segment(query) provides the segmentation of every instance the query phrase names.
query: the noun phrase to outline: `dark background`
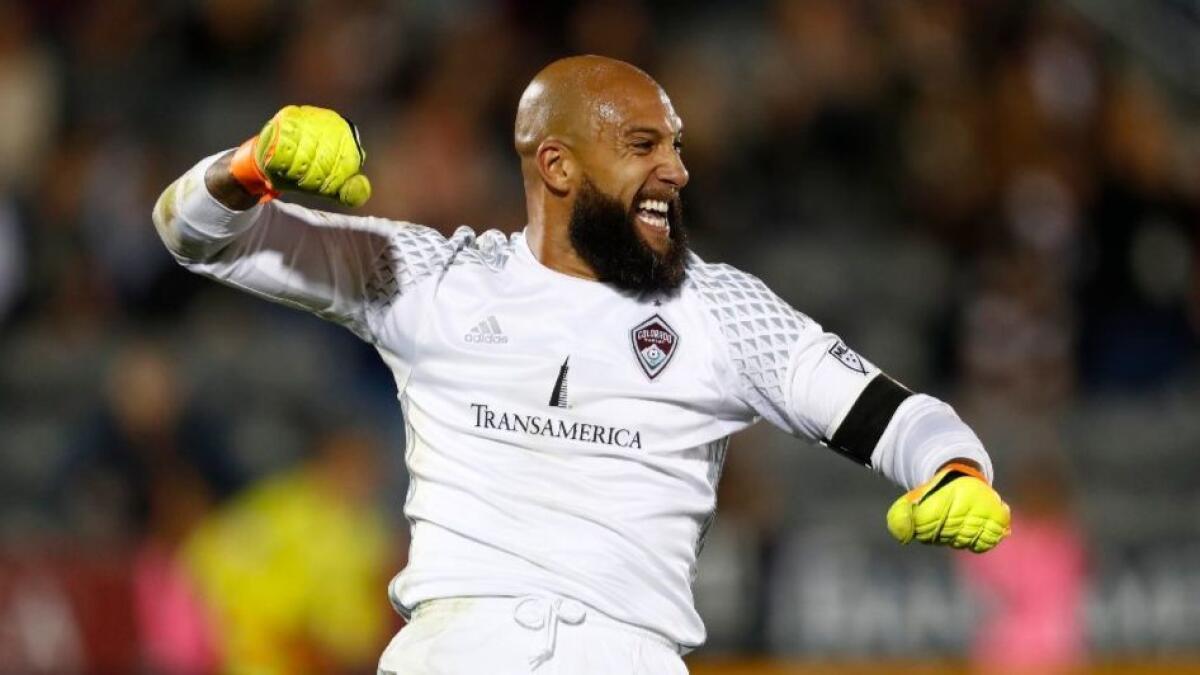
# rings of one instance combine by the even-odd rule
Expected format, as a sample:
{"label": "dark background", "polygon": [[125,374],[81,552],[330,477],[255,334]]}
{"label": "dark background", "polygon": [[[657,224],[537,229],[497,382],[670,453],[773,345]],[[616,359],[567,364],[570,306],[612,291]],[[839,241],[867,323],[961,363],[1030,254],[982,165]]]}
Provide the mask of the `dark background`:
{"label": "dark background", "polygon": [[[865,470],[760,425],[734,440],[721,494],[721,515],[702,558],[696,594],[711,634],[694,667],[721,654],[804,662],[885,659],[987,664],[988,640],[1006,620],[1016,645],[1083,643],[1064,660],[1029,647],[1049,663],[1176,661],[1200,654],[1200,272],[1200,4],[1184,1],[821,0],[765,3],[178,0],[0,2],[0,665],[8,672],[242,672],[252,663],[272,672],[366,672],[397,623],[387,604],[384,583],[404,562],[402,425],[389,374],[371,350],[344,331],[186,274],[158,242],[149,215],[159,191],[203,156],[237,145],[287,102],[335,107],[360,125],[375,193],[367,212],[451,230],[459,224],[512,231],[523,226],[523,195],[510,132],[517,98],[532,74],[562,54],[598,53],[633,61],[663,83],[685,123],[686,213],[698,253],[745,268],[907,385],[950,400],[984,440],[996,463],[996,485],[1019,513],[1010,557],[989,571],[946,551],[897,548],[886,536],[882,517],[897,491]],[[1020,598],[1031,593],[1051,608],[1046,624]]]}

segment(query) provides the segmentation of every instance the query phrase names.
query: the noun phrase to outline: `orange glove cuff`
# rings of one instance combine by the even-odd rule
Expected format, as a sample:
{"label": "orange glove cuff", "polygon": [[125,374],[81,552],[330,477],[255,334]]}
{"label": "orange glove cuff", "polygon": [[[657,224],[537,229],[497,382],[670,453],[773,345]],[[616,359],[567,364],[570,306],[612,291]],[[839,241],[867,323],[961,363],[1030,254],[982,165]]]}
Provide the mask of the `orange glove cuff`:
{"label": "orange glove cuff", "polygon": [[988,482],[983,473],[975,467],[968,464],[957,462],[950,462],[942,466],[941,471],[949,470],[977,478],[985,483]]}
{"label": "orange glove cuff", "polygon": [[251,137],[239,146],[232,157],[230,165],[230,171],[235,180],[250,194],[260,196],[259,203],[264,203],[279,196],[280,192],[274,188],[269,178],[261,169],[257,163],[255,156],[255,144],[258,137]]}
{"label": "orange glove cuff", "polygon": [[949,462],[941,467],[933,479],[909,491],[904,497],[911,503],[916,505],[926,496],[941,487],[947,482],[946,477],[951,473],[959,473],[979,479],[986,484],[988,481],[982,472],[970,465],[958,462]]}

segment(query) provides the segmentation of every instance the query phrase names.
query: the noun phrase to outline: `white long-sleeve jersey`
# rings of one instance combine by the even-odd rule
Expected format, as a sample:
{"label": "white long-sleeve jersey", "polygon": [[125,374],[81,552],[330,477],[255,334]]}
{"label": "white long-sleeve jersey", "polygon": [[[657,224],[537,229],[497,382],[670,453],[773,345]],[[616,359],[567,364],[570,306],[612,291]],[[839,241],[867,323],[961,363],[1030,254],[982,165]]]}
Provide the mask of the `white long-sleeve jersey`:
{"label": "white long-sleeve jersey", "polygon": [[275,200],[238,213],[219,204],[204,187],[204,173],[216,155],[201,162],[163,193],[153,215],[158,232],[177,260],[191,270],[275,301],[295,306],[344,325],[375,346],[394,375],[407,432],[405,457],[411,480],[405,508],[412,536],[409,564],[389,585],[393,604],[405,614],[424,599],[552,593],[575,598],[619,620],[655,631],[687,650],[701,644],[706,636],[691,593],[697,554],[716,507],[716,488],[729,436],[762,417],[800,437],[823,443],[909,488],[925,481],[951,458],[973,459],[990,478],[990,460],[976,437],[943,402],[902,388],[812,320],[790,307],[755,277],[728,266],[691,258],[683,288],[670,296],[638,297],[605,284],[564,275],[539,264],[522,235],[460,228],[449,238],[418,224],[326,213]]}

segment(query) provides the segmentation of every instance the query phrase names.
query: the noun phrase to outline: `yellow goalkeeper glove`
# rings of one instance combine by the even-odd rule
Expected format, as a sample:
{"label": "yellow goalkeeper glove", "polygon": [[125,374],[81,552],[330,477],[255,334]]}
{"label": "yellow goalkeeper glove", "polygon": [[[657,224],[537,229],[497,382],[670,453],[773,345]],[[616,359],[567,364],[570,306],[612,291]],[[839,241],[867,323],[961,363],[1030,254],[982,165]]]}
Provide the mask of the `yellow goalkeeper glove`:
{"label": "yellow goalkeeper glove", "polygon": [[350,207],[359,207],[369,199],[371,192],[369,180],[361,171],[366,156],[354,125],[334,111],[317,107],[289,105],[283,108],[266,124],[258,135],[249,139],[238,148],[231,162],[231,171],[238,182],[252,194],[261,195],[265,201],[278,196],[281,189],[291,189],[335,199]]}
{"label": "yellow goalkeeper glove", "polygon": [[889,532],[904,545],[914,539],[925,544],[941,544],[982,553],[991,549],[1010,533],[1011,516],[1009,508],[977,469],[962,463],[953,462],[943,466],[933,478],[897,499],[886,514]]}

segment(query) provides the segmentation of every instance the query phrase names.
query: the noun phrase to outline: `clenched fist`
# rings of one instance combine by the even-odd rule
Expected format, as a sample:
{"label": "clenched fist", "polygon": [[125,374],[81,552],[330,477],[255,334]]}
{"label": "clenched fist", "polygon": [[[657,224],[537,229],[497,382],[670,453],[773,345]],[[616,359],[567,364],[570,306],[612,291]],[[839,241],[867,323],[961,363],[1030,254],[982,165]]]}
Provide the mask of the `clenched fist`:
{"label": "clenched fist", "polygon": [[229,169],[236,180],[250,193],[270,198],[278,195],[280,190],[294,190],[336,199],[347,206],[359,207],[369,199],[371,192],[370,182],[361,171],[366,156],[354,125],[335,111],[317,107],[288,105],[269,120],[258,135],[249,139],[237,149]]}
{"label": "clenched fist", "polygon": [[914,539],[923,543],[948,545],[955,548],[965,548],[977,553],[983,553],[995,547],[1010,531],[1011,516],[1009,508],[978,470],[964,464],[950,463],[945,466],[930,480],[897,499],[887,513],[887,523],[890,533],[904,545]]}

